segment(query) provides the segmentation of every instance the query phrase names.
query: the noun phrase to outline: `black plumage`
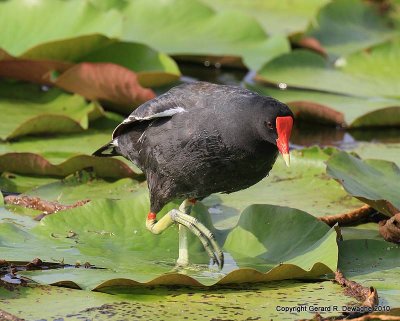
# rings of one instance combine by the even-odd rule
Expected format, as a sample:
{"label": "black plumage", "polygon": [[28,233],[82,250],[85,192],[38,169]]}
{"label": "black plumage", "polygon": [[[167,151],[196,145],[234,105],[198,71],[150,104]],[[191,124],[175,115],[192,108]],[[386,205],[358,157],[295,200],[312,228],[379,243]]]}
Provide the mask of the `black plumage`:
{"label": "black plumage", "polygon": [[284,104],[270,97],[262,96],[243,88],[232,86],[219,85],[202,82],[196,82],[175,87],[166,93],[140,106],[122,123],[114,131],[112,141],[98,150],[94,155],[101,156],[121,155],[135,163],[146,174],[151,200],[151,211],[156,213],[168,202],[175,199],[195,198],[200,199],[217,192],[229,193],[246,188],[258,182],[269,173],[278,155],[276,121],[276,117],[293,116],[289,108]]}

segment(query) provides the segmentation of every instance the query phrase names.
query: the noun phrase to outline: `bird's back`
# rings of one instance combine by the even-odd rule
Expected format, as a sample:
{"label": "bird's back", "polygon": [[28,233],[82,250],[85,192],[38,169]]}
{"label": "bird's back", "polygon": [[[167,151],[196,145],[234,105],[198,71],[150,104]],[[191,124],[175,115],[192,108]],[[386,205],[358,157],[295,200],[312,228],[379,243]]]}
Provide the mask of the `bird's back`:
{"label": "bird's back", "polygon": [[[252,108],[249,100],[261,99],[258,95],[238,87],[224,87],[210,84],[199,83],[184,86],[183,91],[176,88],[164,98],[172,108],[181,107],[184,111],[175,114],[171,117],[158,117],[138,122],[131,127],[127,126],[118,137],[118,147],[121,154],[135,163],[145,172],[152,197],[157,199],[158,207],[175,198],[202,198],[216,192],[232,192],[251,186],[267,175],[277,155],[276,146],[256,140],[251,122],[253,118],[248,116]],[[150,108],[143,106],[135,113],[135,117],[148,117],[145,108]],[[169,109],[161,109],[154,100],[149,106],[159,113]]]}

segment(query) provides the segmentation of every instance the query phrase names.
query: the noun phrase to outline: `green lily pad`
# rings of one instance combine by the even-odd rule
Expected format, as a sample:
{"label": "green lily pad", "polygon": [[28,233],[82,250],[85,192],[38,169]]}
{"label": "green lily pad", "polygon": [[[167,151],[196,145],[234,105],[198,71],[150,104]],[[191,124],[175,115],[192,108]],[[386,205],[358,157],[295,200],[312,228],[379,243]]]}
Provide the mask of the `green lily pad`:
{"label": "green lily pad", "polygon": [[328,4],[319,11],[316,21],[312,22],[310,30],[305,35],[315,37],[321,44],[327,52],[339,56],[346,55],[384,42],[394,37],[396,33],[393,28],[390,28],[388,19],[377,11],[377,9],[370,4],[359,0],[338,0]]}
{"label": "green lily pad", "polygon": [[[121,287],[108,289],[109,294],[56,287],[41,286],[20,287],[11,292],[0,287],[0,306],[4,302],[4,310],[27,320],[45,319],[50,320],[102,320],[106,319],[110,321],[133,318],[151,320],[206,320],[214,319],[245,320],[266,319],[293,320],[301,318],[311,318],[315,313],[311,311],[276,311],[290,306],[296,307],[307,302],[309,307],[334,306],[342,307],[351,304],[357,304],[354,300],[344,295],[341,287],[329,281],[305,283],[298,281],[281,281],[267,284],[247,285],[236,286],[232,285],[215,288],[192,288],[184,287],[180,288],[164,287],[136,288],[125,288]],[[324,317],[335,315],[335,312],[320,312]],[[176,305],[180,305],[179,312]],[[320,299],[324,298],[323,304]]]}
{"label": "green lily pad", "polygon": [[[260,78],[273,83],[283,83],[293,87],[326,91],[326,92],[369,97],[399,98],[400,86],[397,57],[400,55],[400,42],[398,37],[394,40],[373,48],[369,51],[358,52],[336,61],[335,66],[328,63],[324,58],[317,54],[304,50],[296,50],[288,54],[283,55],[266,64],[259,73]],[[393,118],[400,118],[398,108],[393,114]]]}
{"label": "green lily pad", "polygon": [[116,117],[108,115],[107,117],[96,120],[91,126],[91,128],[79,134],[71,134],[67,136],[47,137],[40,137],[36,138],[30,137],[24,138],[12,143],[0,143],[0,172],[6,171],[26,175],[35,175],[64,177],[77,171],[90,167],[92,167],[98,177],[108,177],[112,178],[131,177],[135,176],[130,163],[122,158],[101,158],[90,156],[95,150],[109,141],[113,130],[121,119],[120,115]]}
{"label": "green lily pad", "polygon": [[[163,70],[149,72],[143,71],[138,75],[133,71],[117,64],[105,61],[96,63],[86,62],[75,64],[57,61],[47,60],[35,60],[17,59],[13,58],[6,60],[0,60],[0,77],[19,80],[47,85],[56,86],[66,91],[78,94],[90,100],[111,102],[113,105],[108,104],[109,107],[118,106],[118,107],[110,108],[122,113],[129,114],[133,107],[137,106],[155,97],[154,93],[151,89],[142,87],[141,80],[145,85],[152,86],[158,86],[167,84],[175,81],[179,78],[179,74],[167,73]],[[166,63],[171,65],[171,59],[164,55],[159,59],[166,58]],[[137,54],[136,59],[142,59]]]}
{"label": "green lily pad", "polygon": [[339,243],[339,262],[338,266],[348,278],[360,283],[364,286],[373,286],[377,288],[380,300],[380,305],[385,306],[390,306],[391,308],[400,307],[400,303],[399,299],[400,295],[400,268],[398,263],[400,260],[400,246],[381,240],[375,240],[361,239],[359,240],[346,240]]}
{"label": "green lily pad", "polygon": [[[24,190],[19,197],[23,198],[26,196],[31,198],[35,198],[64,205],[70,205],[87,200],[92,201],[98,199],[118,199],[129,198],[146,183],[140,183],[130,178],[125,178],[117,180],[107,180],[96,177],[93,173],[84,170],[75,173],[63,179],[53,179],[50,183],[32,187],[28,190]],[[21,216],[28,216],[35,218],[43,214],[44,209],[33,208],[21,206],[18,202],[7,202],[6,209]],[[32,177],[19,177],[9,174],[12,178],[5,181],[0,177],[0,186],[2,191],[11,192],[8,188],[15,189],[15,185],[11,185],[11,183],[18,184],[20,179],[24,183],[37,183],[41,180],[36,177],[32,180]],[[6,210],[0,215],[0,219],[12,220],[14,215],[8,215]],[[43,181],[50,180],[46,176]],[[54,212],[46,210],[45,212]]]}
{"label": "green lily pad", "polygon": [[120,65],[133,71],[137,74],[138,80],[141,85],[145,87],[155,87],[165,85],[177,81],[181,75],[178,67],[174,60],[167,55],[156,51],[142,44],[123,42],[115,42],[91,52],[85,56],[81,56],[77,61],[98,62],[108,62]]}
{"label": "green lily pad", "polygon": [[[275,35],[280,34],[288,35],[304,31],[315,16],[319,9],[329,2],[328,0],[311,0],[307,1],[301,0],[289,1],[291,0],[259,1],[229,0],[200,0],[215,9],[220,11],[233,10],[237,10],[253,16],[261,25],[266,33]],[[285,20],[285,24],[281,22]]]}
{"label": "green lily pad", "polygon": [[45,60],[71,62],[81,62],[80,58],[105,47],[116,42],[116,39],[112,39],[100,34],[90,34],[88,35],[77,35],[67,38],[61,37],[61,39],[56,38],[55,40],[43,42],[44,43],[39,42],[18,56],[20,59],[29,59],[42,61]]}
{"label": "green lily pad", "polygon": [[317,217],[334,214],[343,213],[362,206],[362,203],[351,197],[333,180],[326,175],[326,167],[325,162],[335,150],[331,149],[320,149],[316,147],[306,149],[291,151],[291,164],[288,169],[280,156],[278,158],[269,176],[250,188],[235,193],[227,194],[214,194],[207,198],[203,201],[207,206],[212,207],[211,211],[215,214],[215,219],[217,226],[230,226],[235,224],[239,213],[247,206],[254,203],[258,204],[262,203],[288,206],[294,208],[300,209]]}
{"label": "green lily pad", "polygon": [[51,41],[76,37],[85,35],[100,34],[110,37],[116,36],[120,33],[121,27],[121,14],[116,10],[103,11],[99,9],[90,2],[75,0],[76,1],[43,0],[39,0],[32,2],[14,0],[0,2],[0,30],[2,30],[0,37],[0,42],[3,49],[14,56],[19,56],[29,49],[39,44]]}
{"label": "green lily pad", "polygon": [[[32,219],[42,212],[30,209],[19,209],[10,208],[7,204],[7,209],[1,205],[0,210],[0,223],[9,224],[26,228],[31,228],[37,225],[38,221]],[[16,213],[18,210],[23,213]]]}
{"label": "green lily pad", "polygon": [[[26,275],[39,282],[49,284],[75,284],[80,287],[90,289],[116,285],[136,285],[140,283],[155,284],[168,284],[205,285],[279,280],[291,278],[316,277],[330,272],[336,268],[337,258],[336,233],[327,226],[310,215],[298,210],[267,205],[253,205],[243,212],[237,226],[228,230],[217,230],[212,226],[207,209],[200,204],[195,206],[193,214],[212,229],[226,253],[226,263],[222,272],[205,269],[184,270],[181,274],[172,272],[178,249],[178,235],[176,228],[170,228],[161,235],[153,235],[145,229],[145,220],[149,207],[147,188],[132,193],[132,197],[120,201],[106,200],[95,200],[82,206],[45,217],[35,228],[28,229],[9,223],[0,224],[0,250],[4,259],[12,261],[29,261],[35,257],[39,257],[44,261],[61,261],[71,264],[88,262],[104,269],[70,269],[30,272]],[[191,262],[206,263],[208,259],[199,240],[191,235],[190,240]],[[164,209],[164,213],[177,205],[171,204]]]}
{"label": "green lily pad", "polygon": [[[223,12],[216,12],[197,0],[175,0],[171,2],[160,1],[151,3],[147,1],[134,1],[125,6],[114,9],[106,10],[90,3],[83,3],[76,1],[70,2],[41,0],[32,5],[15,1],[9,1],[1,5],[0,10],[2,14],[0,18],[4,26],[0,24],[0,30],[14,30],[18,27],[19,33],[11,32],[4,32],[0,40],[3,49],[13,56],[19,56],[29,51],[28,56],[34,55],[33,51],[42,52],[48,50],[53,46],[46,44],[44,49],[31,49],[35,46],[41,46],[46,43],[83,36],[101,35],[125,41],[142,43],[163,52],[184,55],[197,55],[228,56],[242,57],[246,65],[253,69],[258,69],[266,62],[284,52],[289,51],[289,45],[287,40],[284,36],[268,37],[255,19],[243,13],[237,11]],[[35,37],[26,37],[33,32],[31,26],[44,19],[46,23],[46,32],[35,32]],[[100,44],[96,38],[93,42],[84,45],[83,50],[96,47]],[[14,19],[12,12],[25,12]],[[65,47],[64,43],[59,43],[55,48]],[[177,35],[171,40],[170,34]],[[72,54],[77,51],[73,49]]]}
{"label": "green lily pad", "polygon": [[379,98],[381,99],[350,96],[306,90],[301,90],[291,89],[281,90],[269,87],[249,85],[247,86],[264,95],[271,96],[289,105],[291,109],[295,114],[297,119],[303,119],[303,120],[354,128],[372,126],[400,126],[400,117],[396,117],[400,112],[400,99]]}
{"label": "green lily pad", "polygon": [[379,232],[377,223],[364,223],[366,224],[362,224],[354,226],[345,227],[341,227],[341,233],[344,239],[347,240],[370,239],[379,240],[383,240],[383,239]]}
{"label": "green lily pad", "polygon": [[360,143],[352,150],[363,159],[368,159],[377,158],[395,163],[396,165],[400,167],[400,143]]}
{"label": "green lily pad", "polygon": [[32,176],[20,175],[12,173],[7,172],[3,172],[0,177],[0,190],[5,191],[11,193],[23,193],[30,190],[34,189],[40,186],[59,181],[59,178],[51,177],[47,176]]}
{"label": "green lily pad", "polygon": [[87,103],[83,97],[76,95],[70,95],[62,92],[56,89],[51,89],[45,92],[41,90],[39,86],[20,84],[7,84],[3,82],[0,89],[1,94],[0,103],[0,112],[2,115],[2,125],[0,129],[0,139],[4,140],[32,134],[47,134],[79,132],[88,128],[89,120],[93,120],[101,116],[103,112],[101,107],[95,103]]}
{"label": "green lily pad", "polygon": [[49,201],[56,201],[62,204],[71,204],[84,199],[92,200],[105,198],[110,199],[119,199],[132,197],[132,195],[140,186],[139,182],[136,181],[129,178],[125,178],[115,181],[107,181],[103,179],[94,177],[91,174],[84,171],[80,171],[63,179],[32,189],[22,195],[26,195],[40,198]]}
{"label": "green lily pad", "polygon": [[164,85],[178,80],[180,76],[180,71],[174,60],[167,55],[156,51],[145,45],[136,43],[121,42],[101,35],[89,35],[66,39],[53,41],[38,45],[30,49],[21,55],[21,59],[34,59],[35,63],[41,62],[46,63],[49,61],[59,61],[75,63],[84,62],[107,62],[120,65],[136,73],[140,84],[145,87],[155,87]]}
{"label": "green lily pad", "polygon": [[122,10],[129,2],[128,0],[91,0],[91,4],[92,3],[97,7],[105,11],[112,9]]}
{"label": "green lily pad", "polygon": [[400,169],[396,164],[382,160],[361,160],[345,152],[340,152],[332,156],[327,163],[327,173],[341,184],[349,194],[368,204],[379,211],[389,216],[393,215],[400,210],[400,200],[398,191],[400,190]]}
{"label": "green lily pad", "polygon": [[255,19],[241,12],[231,11],[216,12],[199,1],[195,0],[179,0],[167,1],[159,0],[150,2],[145,0],[131,1],[122,11],[124,18],[121,40],[143,43],[163,52],[176,55],[194,55],[229,56],[242,57],[244,64],[251,69],[257,70],[268,61],[281,54],[289,51],[288,40],[283,36],[268,37]]}

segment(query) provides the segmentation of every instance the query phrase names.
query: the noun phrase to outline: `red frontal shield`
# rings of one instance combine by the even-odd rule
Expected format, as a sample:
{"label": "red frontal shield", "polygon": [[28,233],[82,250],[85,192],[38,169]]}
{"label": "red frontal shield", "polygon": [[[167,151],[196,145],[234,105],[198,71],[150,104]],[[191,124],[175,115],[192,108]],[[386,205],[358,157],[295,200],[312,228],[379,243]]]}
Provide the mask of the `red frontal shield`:
{"label": "red frontal shield", "polygon": [[289,141],[291,134],[293,123],[293,118],[290,116],[286,116],[282,117],[277,117],[276,120],[276,126],[278,137],[277,141],[276,139],[278,149],[283,156],[287,165],[289,166]]}

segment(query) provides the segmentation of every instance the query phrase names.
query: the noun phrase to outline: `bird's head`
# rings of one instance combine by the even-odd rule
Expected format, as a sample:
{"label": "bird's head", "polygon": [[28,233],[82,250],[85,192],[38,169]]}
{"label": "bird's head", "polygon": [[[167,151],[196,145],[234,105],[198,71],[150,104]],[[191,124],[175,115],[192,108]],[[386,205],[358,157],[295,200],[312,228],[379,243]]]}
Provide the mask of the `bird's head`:
{"label": "bird's head", "polygon": [[263,112],[261,113],[262,117],[256,120],[259,125],[258,131],[262,138],[270,143],[274,144],[282,155],[287,167],[290,163],[289,146],[289,141],[293,125],[294,117],[288,106],[274,99],[267,97],[262,105]]}

